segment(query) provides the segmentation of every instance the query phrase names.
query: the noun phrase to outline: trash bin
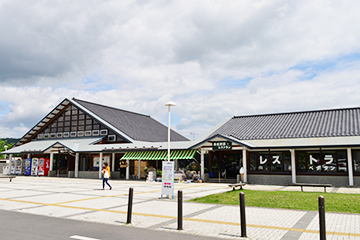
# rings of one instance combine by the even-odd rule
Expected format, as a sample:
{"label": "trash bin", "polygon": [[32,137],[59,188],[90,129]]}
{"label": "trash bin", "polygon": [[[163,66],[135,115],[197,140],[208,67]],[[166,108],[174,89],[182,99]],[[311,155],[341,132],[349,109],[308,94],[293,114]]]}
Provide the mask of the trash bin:
{"label": "trash bin", "polygon": [[3,174],[7,174],[8,176],[9,172],[9,167],[8,166],[4,166],[3,169]]}

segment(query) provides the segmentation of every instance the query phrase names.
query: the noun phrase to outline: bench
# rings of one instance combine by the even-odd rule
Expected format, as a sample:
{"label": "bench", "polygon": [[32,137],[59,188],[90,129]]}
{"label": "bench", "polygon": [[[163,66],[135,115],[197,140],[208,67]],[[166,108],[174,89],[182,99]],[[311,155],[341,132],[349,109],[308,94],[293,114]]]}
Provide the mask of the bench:
{"label": "bench", "polygon": [[293,186],[299,186],[301,187],[301,191],[303,191],[303,187],[305,186],[320,187],[324,187],[324,192],[326,192],[326,187],[330,187],[333,185],[329,184],[320,184],[304,183],[294,183],[290,185]]}
{"label": "bench", "polygon": [[13,181],[11,180],[17,176],[5,175],[0,175],[0,178],[9,178],[10,180],[11,183]]}
{"label": "bench", "polygon": [[241,183],[229,184],[228,186],[233,188],[234,191],[236,187],[240,187],[240,190],[244,189],[242,187],[246,185],[246,183],[243,183],[239,182]]}

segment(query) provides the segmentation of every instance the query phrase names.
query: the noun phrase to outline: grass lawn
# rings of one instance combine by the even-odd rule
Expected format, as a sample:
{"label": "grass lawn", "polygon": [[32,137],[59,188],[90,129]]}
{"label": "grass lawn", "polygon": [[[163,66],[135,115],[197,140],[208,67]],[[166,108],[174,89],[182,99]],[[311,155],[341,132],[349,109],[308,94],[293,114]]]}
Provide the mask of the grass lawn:
{"label": "grass lawn", "polygon": [[246,206],[251,206],[271,208],[281,208],[290,209],[309,210],[318,211],[318,198],[321,194],[325,199],[325,211],[330,212],[360,213],[360,194],[325,193],[313,192],[304,192],[282,191],[268,191],[246,190],[236,190],[220,194],[210,195],[205,197],[189,200],[193,202],[234,205],[239,205],[239,193],[242,191],[245,195],[245,202]]}

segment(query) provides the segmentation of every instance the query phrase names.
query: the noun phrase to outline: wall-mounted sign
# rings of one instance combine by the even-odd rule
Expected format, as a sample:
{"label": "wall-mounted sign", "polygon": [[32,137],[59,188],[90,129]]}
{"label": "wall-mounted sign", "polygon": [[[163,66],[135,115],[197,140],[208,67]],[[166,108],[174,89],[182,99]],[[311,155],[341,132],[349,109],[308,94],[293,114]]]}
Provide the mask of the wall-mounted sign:
{"label": "wall-mounted sign", "polygon": [[212,149],[215,150],[228,150],[232,149],[232,142],[226,141],[220,141],[218,142],[213,142],[212,145]]}

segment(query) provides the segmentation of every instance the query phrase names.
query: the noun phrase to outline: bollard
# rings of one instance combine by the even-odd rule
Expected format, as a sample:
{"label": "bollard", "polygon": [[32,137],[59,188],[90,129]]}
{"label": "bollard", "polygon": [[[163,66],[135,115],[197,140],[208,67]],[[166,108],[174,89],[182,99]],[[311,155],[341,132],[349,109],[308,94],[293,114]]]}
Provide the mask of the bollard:
{"label": "bollard", "polygon": [[318,200],[319,210],[319,224],[320,240],[325,240],[326,238],[326,233],[325,216],[325,200],[323,196],[319,196]]}
{"label": "bollard", "polygon": [[132,210],[133,194],[133,188],[129,188],[129,192],[128,205],[127,220],[127,224],[130,224],[131,222]]}
{"label": "bollard", "polygon": [[178,226],[177,230],[183,230],[183,194],[182,190],[179,190],[178,193]]}
{"label": "bollard", "polygon": [[242,192],[241,191],[239,195],[240,203],[240,217],[241,233],[241,237],[247,237],[246,234],[246,224],[245,207],[245,194]]}

